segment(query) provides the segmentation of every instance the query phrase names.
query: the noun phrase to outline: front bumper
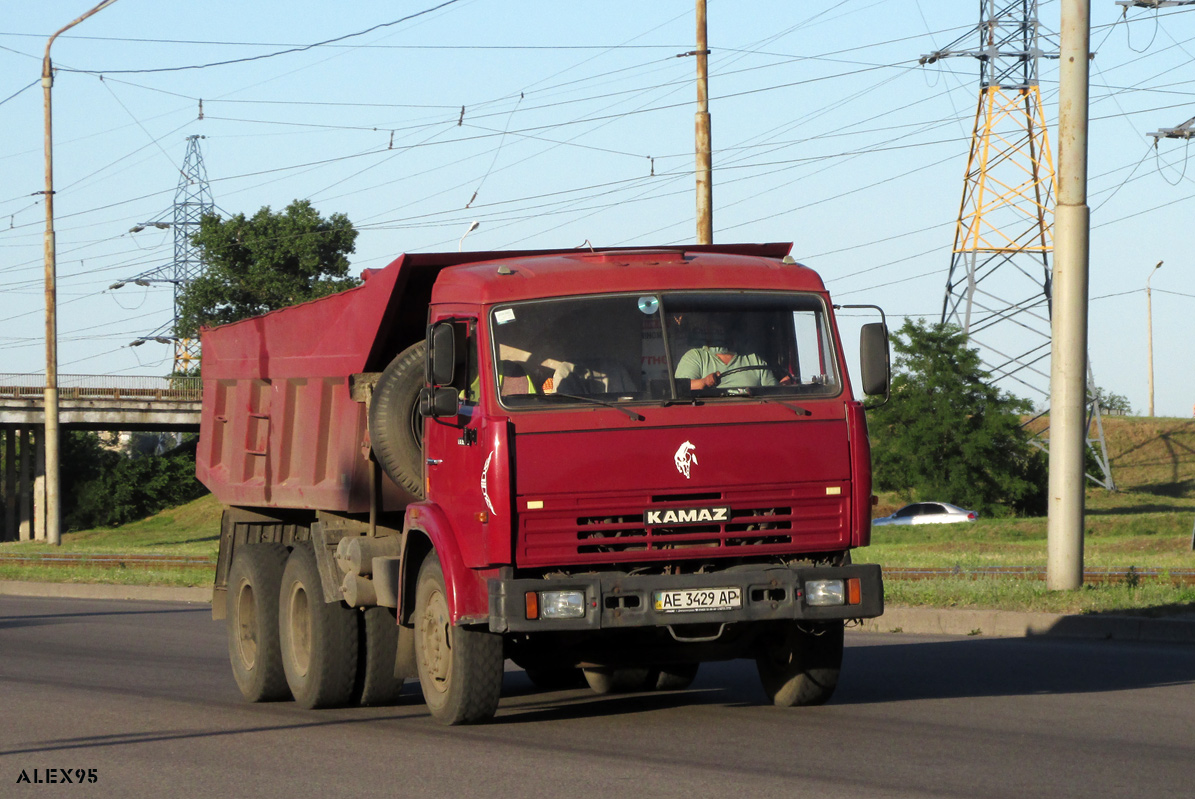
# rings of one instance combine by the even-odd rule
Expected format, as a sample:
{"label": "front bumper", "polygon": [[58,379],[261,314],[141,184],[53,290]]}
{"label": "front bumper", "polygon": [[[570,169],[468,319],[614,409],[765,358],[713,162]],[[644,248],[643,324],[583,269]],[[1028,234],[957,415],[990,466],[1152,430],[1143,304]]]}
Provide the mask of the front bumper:
{"label": "front bumper", "polygon": [[[670,575],[630,575],[620,572],[594,573],[556,578],[532,579],[489,579],[489,627],[492,632],[537,632],[664,627],[692,624],[727,624],[743,622],[787,620],[827,620],[877,617],[883,614],[883,589],[881,567],[873,563],[838,567],[743,567],[710,574]],[[742,591],[742,606],[731,610],[691,611],[666,611],[654,609],[653,596],[656,591],[736,587]],[[575,619],[526,619],[526,593],[547,590],[582,590],[585,595],[585,617]],[[861,591],[858,604],[811,606],[806,603],[805,582],[830,579],[859,579]]]}

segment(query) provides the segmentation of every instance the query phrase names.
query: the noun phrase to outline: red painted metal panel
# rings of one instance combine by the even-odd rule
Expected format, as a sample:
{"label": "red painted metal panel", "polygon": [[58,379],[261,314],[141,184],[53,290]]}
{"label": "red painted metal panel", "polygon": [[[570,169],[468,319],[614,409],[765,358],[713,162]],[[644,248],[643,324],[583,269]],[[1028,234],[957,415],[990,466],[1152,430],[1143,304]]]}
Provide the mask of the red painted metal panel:
{"label": "red painted metal panel", "polygon": [[[523,567],[608,562],[631,562],[835,551],[848,547],[851,535],[851,470],[844,419],[794,418],[790,410],[788,422],[732,423],[685,426],[627,427],[623,429],[528,433],[516,422],[517,502],[522,515],[516,549],[516,563]],[[729,519],[701,524],[647,525],[643,514],[650,509],[730,507]],[[748,419],[759,406],[740,406],[724,410]]]}
{"label": "red painted metal panel", "polygon": [[[824,291],[824,284],[815,272],[797,264],[785,264],[769,253],[768,257],[718,253],[698,253],[687,250],[683,253],[669,252],[652,261],[632,259],[614,260],[605,253],[569,253],[525,260],[515,259],[456,267],[441,274],[436,287],[436,301],[494,303],[590,293],[596,294],[629,291],[749,289],[763,291]],[[498,272],[500,265],[510,268],[504,275]]]}
{"label": "red painted metal panel", "polygon": [[427,534],[435,550],[445,577],[447,597],[451,619],[454,624],[465,618],[471,622],[477,622],[488,616],[489,609],[487,579],[497,575],[497,570],[479,570],[468,567],[461,554],[459,534],[453,527],[443,508],[432,502],[418,502],[410,504],[406,511],[405,528],[409,530],[419,530]]}
{"label": "red painted metal panel", "polygon": [[852,402],[847,405],[848,434],[850,438],[851,466],[853,493],[853,533],[851,543],[853,547],[869,546],[871,531],[871,507],[872,479],[870,445],[864,408],[861,402]]}

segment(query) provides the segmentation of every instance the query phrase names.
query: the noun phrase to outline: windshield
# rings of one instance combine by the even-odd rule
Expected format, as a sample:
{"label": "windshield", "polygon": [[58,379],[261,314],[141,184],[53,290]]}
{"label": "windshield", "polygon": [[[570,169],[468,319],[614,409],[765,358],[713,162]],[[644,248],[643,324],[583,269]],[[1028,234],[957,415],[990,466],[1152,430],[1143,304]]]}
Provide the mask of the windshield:
{"label": "windshield", "polygon": [[678,292],[543,300],[496,306],[490,317],[500,401],[508,407],[547,406],[570,402],[622,403],[753,397],[829,397],[842,390],[825,307],[819,295],[807,294]]}

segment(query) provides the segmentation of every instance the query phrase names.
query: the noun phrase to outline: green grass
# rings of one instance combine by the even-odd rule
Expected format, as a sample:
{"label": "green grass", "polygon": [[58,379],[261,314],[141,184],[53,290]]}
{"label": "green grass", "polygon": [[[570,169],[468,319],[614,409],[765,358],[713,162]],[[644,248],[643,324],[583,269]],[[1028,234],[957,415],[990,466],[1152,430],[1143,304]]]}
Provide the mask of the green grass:
{"label": "green grass", "polygon": [[[77,554],[172,555],[215,559],[218,551],[221,507],[213,496],[209,495],[179,507],[167,510],[146,519],[116,528],[104,528],[64,533],[60,549],[39,541],[0,543],[0,555]],[[158,569],[133,566],[87,565],[46,566],[6,563],[0,560],[0,580],[7,580],[176,586],[186,587],[211,585],[214,580],[214,566]]]}
{"label": "green grass", "polygon": [[[67,553],[124,554],[156,554],[215,558],[218,551],[221,508],[214,496],[207,495],[184,505],[166,510],[149,518],[119,527],[69,532],[63,534],[60,551]],[[0,554],[21,554],[52,551],[45,542],[29,541],[0,543]]]}
{"label": "green grass", "polygon": [[38,566],[0,563],[0,580],[70,583],[89,583],[127,585],[143,585],[177,587],[211,587],[214,581],[214,567],[190,567],[174,569],[159,569],[102,565],[56,566]]}

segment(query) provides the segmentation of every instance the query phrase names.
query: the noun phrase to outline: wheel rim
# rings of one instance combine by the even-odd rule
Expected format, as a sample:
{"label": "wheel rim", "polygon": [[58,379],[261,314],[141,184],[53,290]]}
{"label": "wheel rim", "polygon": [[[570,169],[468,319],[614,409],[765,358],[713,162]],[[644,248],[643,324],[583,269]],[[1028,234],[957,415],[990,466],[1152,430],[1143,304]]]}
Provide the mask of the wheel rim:
{"label": "wheel rim", "polygon": [[300,676],[305,676],[308,672],[311,655],[311,612],[308,594],[301,585],[297,584],[292,589],[288,603],[289,635],[291,660]]}
{"label": "wheel rim", "polygon": [[430,679],[429,681],[437,692],[444,693],[449,689],[452,668],[451,643],[447,606],[443,593],[435,589],[428,598],[425,611],[420,624],[420,636],[424,672]]}
{"label": "wheel rim", "polygon": [[257,640],[257,620],[256,605],[253,587],[247,582],[242,582],[238,589],[236,602],[237,622],[237,654],[246,670],[250,670],[255,667],[258,647]]}

